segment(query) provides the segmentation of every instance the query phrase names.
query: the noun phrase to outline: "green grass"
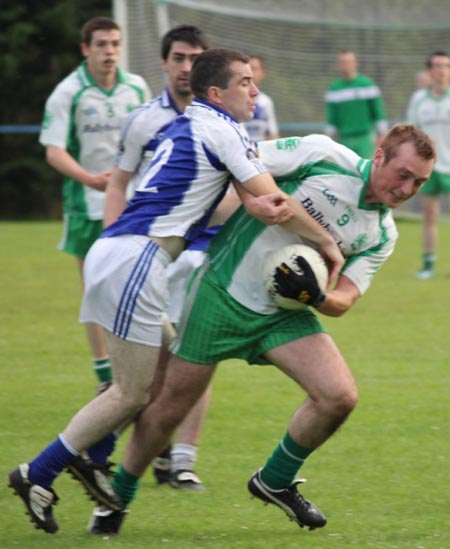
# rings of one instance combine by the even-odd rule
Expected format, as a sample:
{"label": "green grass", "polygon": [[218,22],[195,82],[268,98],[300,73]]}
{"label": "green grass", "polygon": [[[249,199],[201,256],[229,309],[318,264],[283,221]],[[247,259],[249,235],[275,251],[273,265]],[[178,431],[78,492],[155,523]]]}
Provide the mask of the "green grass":
{"label": "green grass", "polygon": [[[324,320],[354,372],[360,391],[360,404],[343,428],[308,461],[301,473],[309,479],[302,491],[322,508],[330,520],[326,528],[313,532],[301,530],[274,507],[249,499],[245,483],[255,468],[261,466],[286,429],[288,419],[305,395],[273,367],[250,367],[232,360],[220,367],[215,378],[212,403],[202,437],[197,470],[208,489],[203,493],[186,493],[155,485],[150,471],[119,537],[108,541],[87,535],[85,528],[92,506],[75,482],[64,474],[54,486],[62,498],[55,510],[61,530],[54,537],[33,529],[24,513],[22,502],[6,488],[6,473],[18,464],[31,458],[59,433],[73,413],[92,395],[95,382],[83,330],[77,321],[81,287],[74,259],[54,250],[62,228],[59,223],[0,223],[2,257],[0,311],[0,406],[1,476],[4,480],[0,493],[0,547],[77,549],[91,547],[154,548],[325,548],[450,548],[450,529],[448,525],[448,479],[450,447],[449,372],[449,325],[450,223],[440,224],[439,276],[430,281],[415,281],[412,275],[419,265],[420,227],[416,222],[401,221],[398,250],[377,276],[367,295],[344,318]],[[115,459],[120,461],[123,439]]]}

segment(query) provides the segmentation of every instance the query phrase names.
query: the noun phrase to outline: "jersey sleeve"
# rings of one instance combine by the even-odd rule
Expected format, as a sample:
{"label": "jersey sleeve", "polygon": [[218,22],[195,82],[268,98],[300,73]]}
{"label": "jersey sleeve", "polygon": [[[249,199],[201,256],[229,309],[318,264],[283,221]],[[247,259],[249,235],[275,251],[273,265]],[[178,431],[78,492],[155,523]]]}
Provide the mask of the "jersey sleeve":
{"label": "jersey sleeve", "polygon": [[139,84],[141,91],[141,104],[142,104],[151,100],[152,98],[152,94],[151,90],[144,79],[145,78],[139,77]]}
{"label": "jersey sleeve", "polygon": [[73,99],[73,94],[65,84],[57,86],[46,102],[44,116],[39,141],[43,146],[53,146],[60,147],[65,149],[67,145],[70,129],[70,116]]}
{"label": "jersey sleeve", "polygon": [[373,97],[369,99],[370,110],[372,117],[373,123],[384,121],[386,120],[386,116],[384,106],[384,102],[379,87],[374,83],[376,82],[371,81],[372,86],[374,91]]}
{"label": "jersey sleeve", "polygon": [[221,137],[220,146],[219,157],[224,169],[227,169],[239,183],[244,183],[250,179],[260,174],[268,172],[265,166],[257,156],[255,151],[251,145],[245,131],[237,125],[231,126],[225,131]]}
{"label": "jersey sleeve", "polygon": [[[336,129],[338,125],[336,114],[336,110],[335,103],[330,100],[330,96],[331,88],[329,88],[326,93],[324,98],[325,102],[325,121],[328,127],[333,128],[333,133],[332,135],[336,135],[337,131]],[[330,135],[328,132],[327,135]]]}
{"label": "jersey sleeve", "polygon": [[312,134],[302,138],[297,136],[261,142],[258,143],[259,157],[272,175],[278,177],[294,175],[298,177],[306,175],[311,165],[325,159],[333,159],[333,153],[338,145],[330,138],[326,136],[317,134]]}
{"label": "jersey sleeve", "polygon": [[118,148],[115,159],[115,165],[122,170],[134,173],[138,170],[143,154],[143,149],[148,134],[142,126],[143,115],[145,112],[141,107],[130,113],[123,122],[121,128]]}
{"label": "jersey sleeve", "polygon": [[275,112],[274,104],[272,99],[268,95],[267,97],[267,128],[266,133],[270,135],[278,135],[279,130],[278,129],[278,124]]}
{"label": "jersey sleeve", "polygon": [[357,287],[362,296],[370,286],[374,276],[389,257],[393,253],[398,236],[398,232],[392,219],[392,214],[389,212],[389,223],[386,229],[385,237],[382,243],[369,249],[363,250],[360,253],[350,256],[347,260],[341,273],[351,280]]}
{"label": "jersey sleeve", "polygon": [[424,91],[420,90],[413,93],[408,103],[406,111],[406,121],[413,124],[418,125],[418,122],[416,114],[416,106],[418,102],[419,97],[423,96],[423,92]]}

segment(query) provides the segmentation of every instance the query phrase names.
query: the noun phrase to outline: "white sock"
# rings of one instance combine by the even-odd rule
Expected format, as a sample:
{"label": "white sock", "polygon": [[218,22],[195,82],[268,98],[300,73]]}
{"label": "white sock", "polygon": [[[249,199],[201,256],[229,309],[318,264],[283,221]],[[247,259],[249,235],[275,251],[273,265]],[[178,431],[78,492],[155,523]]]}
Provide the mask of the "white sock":
{"label": "white sock", "polygon": [[175,444],[171,451],[171,471],[174,472],[178,470],[188,470],[192,471],[197,460],[197,446],[186,444]]}

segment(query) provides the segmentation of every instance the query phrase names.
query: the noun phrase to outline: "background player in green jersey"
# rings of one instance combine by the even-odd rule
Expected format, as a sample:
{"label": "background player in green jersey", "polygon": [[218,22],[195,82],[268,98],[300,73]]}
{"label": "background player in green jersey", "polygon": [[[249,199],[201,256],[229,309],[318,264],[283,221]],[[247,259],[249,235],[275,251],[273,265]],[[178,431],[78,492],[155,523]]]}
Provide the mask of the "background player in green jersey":
{"label": "background player in green jersey", "polygon": [[326,109],[326,134],[334,138],[351,149],[364,158],[370,158],[374,152],[375,144],[375,132],[380,139],[386,134],[388,126],[386,119],[383,102],[379,88],[371,78],[358,73],[358,61],[354,52],[346,50],[339,53],[338,58],[338,67],[341,77],[333,81],[325,95]]}
{"label": "background player in green jersey", "polygon": [[[143,78],[137,75],[124,72],[117,67],[121,47],[122,35],[120,28],[113,20],[105,17],[97,17],[86,22],[81,31],[81,52],[86,59],[54,89],[46,103],[44,119],[39,141],[46,147],[46,161],[65,177],[63,189],[64,231],[59,248],[76,257],[78,268],[82,272],[85,257],[90,247],[102,231],[102,221],[104,210],[105,188],[110,175],[119,138],[120,125],[129,112],[150,98],[150,92]],[[102,328],[92,322],[85,327],[94,362],[93,366],[101,382],[111,380],[108,354]]]}
{"label": "background player in green jersey", "polygon": [[416,274],[417,279],[428,279],[433,277],[436,260],[436,249],[438,234],[437,221],[440,209],[440,195],[450,196],[450,55],[440,50],[430,55],[426,63],[431,82],[430,87],[416,91],[411,97],[407,111],[407,119],[422,129],[434,140],[437,152],[437,161],[431,177],[422,188],[420,192],[420,200],[422,212],[422,223],[423,257],[422,268]]}
{"label": "background player in green jersey", "polygon": [[[346,419],[356,405],[357,388],[350,370],[336,345],[311,310],[293,311],[278,309],[265,289],[261,273],[265,253],[295,241],[281,226],[266,227],[239,209],[212,241],[208,254],[209,259],[193,279],[188,295],[161,394],[142,412],[140,436],[131,438],[122,466],[132,475],[141,476],[151,460],[167,442],[170,433],[182,419],[210,381],[218,362],[226,358],[240,358],[252,363],[272,363],[307,392],[307,398],[293,415],[283,438],[263,467],[251,476],[248,487],[251,494],[265,502],[277,505],[299,524],[317,528],[327,524],[324,514],[297,491],[295,475],[306,458],[332,435]],[[339,244],[347,260],[335,287],[326,293],[321,292],[314,275],[307,271],[301,276],[288,269],[278,271],[279,292],[286,297],[296,298],[305,292],[308,296],[301,301],[330,316],[340,316],[350,309],[370,285],[374,275],[393,251],[397,235],[391,209],[399,206],[415,194],[430,175],[435,159],[435,151],[429,136],[411,125],[397,125],[389,132],[376,152],[372,161],[362,159],[353,152],[324,136],[289,138],[259,143],[260,157],[283,189],[326,227]]]}

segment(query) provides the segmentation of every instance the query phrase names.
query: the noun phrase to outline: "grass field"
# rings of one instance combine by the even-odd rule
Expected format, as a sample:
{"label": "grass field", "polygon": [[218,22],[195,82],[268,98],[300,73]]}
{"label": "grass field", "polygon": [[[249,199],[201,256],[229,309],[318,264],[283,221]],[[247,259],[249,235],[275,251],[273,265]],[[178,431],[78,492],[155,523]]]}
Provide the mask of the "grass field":
{"label": "grass field", "polygon": [[[0,490],[0,547],[77,549],[90,547],[153,548],[324,548],[449,548],[449,453],[450,447],[449,370],[450,223],[440,224],[439,274],[434,280],[416,281],[412,275],[419,265],[420,227],[416,222],[400,221],[400,240],[395,254],[378,275],[367,295],[342,319],[323,319],[353,370],[360,390],[360,404],[342,430],[308,461],[301,473],[309,479],[302,492],[325,511],[330,523],[322,530],[309,532],[288,521],[283,512],[250,499],[245,487],[250,474],[263,463],[283,434],[289,417],[304,395],[273,367],[249,367],[233,360],[223,365],[215,378],[212,405],[204,428],[197,471],[208,488],[204,493],[186,493],[155,485],[150,472],[143,480],[142,488],[119,537],[106,541],[85,533],[92,506],[75,482],[63,474],[54,486],[62,499],[54,510],[61,529],[54,537],[33,529],[24,513],[22,502],[5,487],[8,470],[31,458],[60,432],[71,415],[92,395],[95,382],[83,330],[77,322],[81,288],[73,259],[54,250],[61,231],[60,223],[1,223],[0,230],[2,257],[0,323],[0,407],[1,475],[3,486]],[[114,458],[120,460],[121,446]]]}

